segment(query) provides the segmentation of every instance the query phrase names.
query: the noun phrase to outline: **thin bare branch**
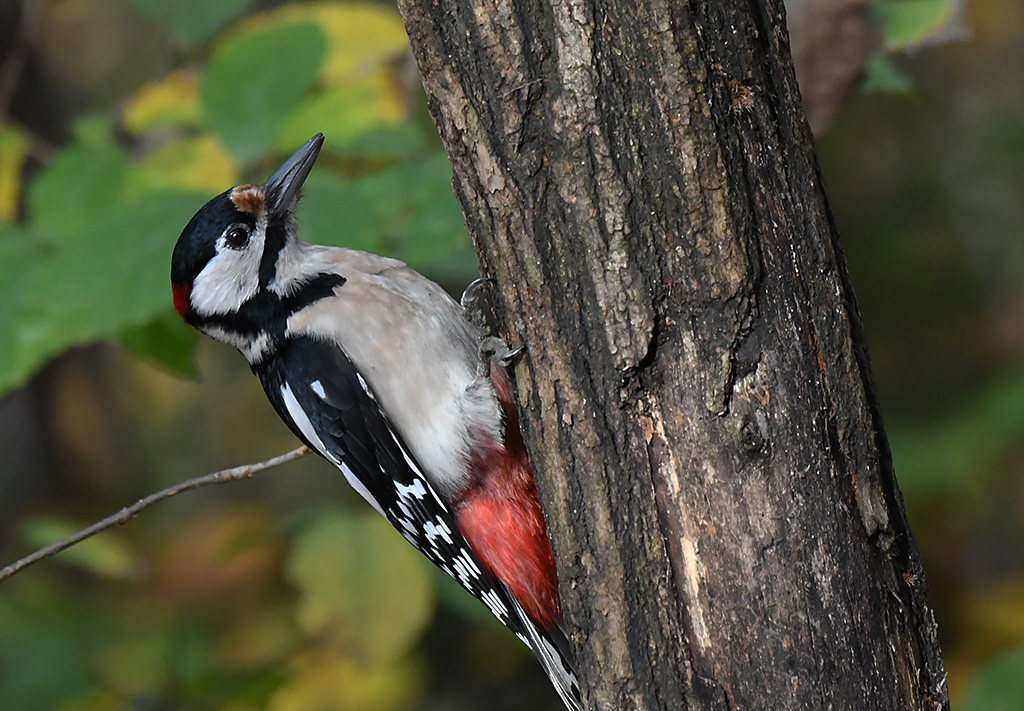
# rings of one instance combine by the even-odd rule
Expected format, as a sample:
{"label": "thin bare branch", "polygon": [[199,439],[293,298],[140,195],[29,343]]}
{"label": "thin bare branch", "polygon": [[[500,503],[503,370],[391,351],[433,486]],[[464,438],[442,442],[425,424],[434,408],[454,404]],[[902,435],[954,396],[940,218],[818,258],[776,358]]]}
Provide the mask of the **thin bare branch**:
{"label": "thin bare branch", "polygon": [[159,491],[146,497],[110,516],[75,533],[55,543],[45,547],[7,566],[0,571],[0,582],[12,576],[32,564],[63,551],[71,546],[113,526],[125,524],[145,509],[163,500],[187,491],[213,484],[220,484],[248,478],[258,472],[284,464],[305,456],[310,451],[303,446],[284,454],[258,463],[248,464],[212,473],[184,481]]}

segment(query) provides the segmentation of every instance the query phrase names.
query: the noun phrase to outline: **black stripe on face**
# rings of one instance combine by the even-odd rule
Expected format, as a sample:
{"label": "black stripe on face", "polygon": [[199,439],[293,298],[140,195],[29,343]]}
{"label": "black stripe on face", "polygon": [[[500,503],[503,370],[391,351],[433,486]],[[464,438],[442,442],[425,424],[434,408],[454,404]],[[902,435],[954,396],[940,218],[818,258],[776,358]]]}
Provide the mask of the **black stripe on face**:
{"label": "black stripe on face", "polygon": [[287,243],[289,232],[294,233],[294,224],[288,224],[295,221],[290,213],[280,216],[271,214],[267,214],[267,222],[264,239],[264,245],[259,270],[259,282],[262,289],[266,289],[276,278],[277,265],[280,254]]}
{"label": "black stripe on face", "polygon": [[216,242],[227,227],[236,222],[244,222],[251,227],[256,224],[254,218],[238,210],[231,199],[232,189],[211,199],[195,214],[184,228],[173,249],[171,264],[171,284],[185,285],[191,288],[197,276],[216,255]]}
{"label": "black stripe on face", "polygon": [[271,354],[283,340],[288,319],[294,314],[324,299],[333,297],[335,289],[347,282],[343,276],[331,273],[321,273],[306,281],[293,293],[283,298],[263,286],[255,296],[243,304],[237,312],[203,318],[197,326],[201,328],[205,326],[215,327],[242,337],[255,339],[263,332],[271,338],[271,347],[266,351]]}

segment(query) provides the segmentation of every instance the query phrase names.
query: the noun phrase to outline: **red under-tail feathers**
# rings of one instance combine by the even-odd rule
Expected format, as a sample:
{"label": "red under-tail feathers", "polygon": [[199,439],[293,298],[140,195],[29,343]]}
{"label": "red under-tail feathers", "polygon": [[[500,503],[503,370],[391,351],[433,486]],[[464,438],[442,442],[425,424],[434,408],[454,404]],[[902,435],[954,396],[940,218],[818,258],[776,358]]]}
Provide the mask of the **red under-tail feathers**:
{"label": "red under-tail feathers", "polygon": [[455,504],[455,516],[459,529],[482,564],[507,587],[530,616],[544,628],[552,630],[560,626],[561,614],[555,563],[547,536],[546,525],[520,429],[510,381],[504,370],[495,364],[491,371],[491,378],[503,411],[505,430],[504,446],[489,439],[479,442],[470,464],[472,479],[469,487]]}

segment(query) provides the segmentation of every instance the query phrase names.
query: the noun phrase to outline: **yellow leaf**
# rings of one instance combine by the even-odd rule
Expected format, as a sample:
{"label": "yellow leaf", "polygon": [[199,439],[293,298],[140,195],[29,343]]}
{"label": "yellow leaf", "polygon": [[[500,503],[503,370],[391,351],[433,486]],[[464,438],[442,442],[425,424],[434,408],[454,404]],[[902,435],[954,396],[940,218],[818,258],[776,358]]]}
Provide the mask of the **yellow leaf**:
{"label": "yellow leaf", "polygon": [[21,194],[21,175],[25,160],[30,152],[30,141],[24,133],[14,126],[0,126],[0,222],[11,222],[16,218]]}
{"label": "yellow leaf", "polygon": [[57,707],[57,711],[108,711],[124,706],[124,699],[111,691],[103,689],[89,689],[84,695],[71,701],[65,702]]}
{"label": "yellow leaf", "polygon": [[398,658],[414,644],[431,619],[433,610],[433,588],[425,560],[379,516],[335,514],[318,520],[301,535],[287,564],[287,575],[302,593],[297,612],[300,625],[311,635],[326,634],[361,659],[377,662]]}
{"label": "yellow leaf", "polygon": [[986,655],[1018,643],[1024,638],[1024,577],[1010,577],[973,591],[955,611],[958,627],[971,630],[971,642]]}
{"label": "yellow leaf", "polygon": [[373,69],[393,59],[408,48],[408,39],[397,10],[390,6],[364,3],[331,4],[327,3],[304,3],[289,5],[253,17],[240,28],[239,33],[257,32],[272,25],[305,22],[314,22],[319,26],[327,39],[328,53],[321,78],[328,84],[336,84]]}
{"label": "yellow leaf", "polygon": [[392,665],[367,667],[331,651],[319,650],[298,656],[295,661],[295,673],[275,691],[268,704],[268,711],[401,711],[418,707],[423,681],[421,669],[409,661]]}
{"label": "yellow leaf", "polygon": [[330,145],[343,146],[354,141],[372,129],[383,126],[400,124],[405,118],[404,106],[400,95],[386,71],[378,70],[371,73],[329,88],[299,106],[280,129],[277,142],[278,148],[284,151],[302,143],[311,135],[319,131],[325,134]]}
{"label": "yellow leaf", "polygon": [[139,134],[158,127],[177,126],[194,126],[199,124],[200,112],[198,77],[191,71],[179,70],[146,85],[140,89],[126,107],[124,114],[124,123],[134,133]]}
{"label": "yellow leaf", "polygon": [[216,194],[237,183],[239,175],[239,167],[221,144],[211,134],[175,138],[148,154],[130,168],[128,181],[129,193],[135,195],[168,189],[181,190],[194,190],[200,193]]}

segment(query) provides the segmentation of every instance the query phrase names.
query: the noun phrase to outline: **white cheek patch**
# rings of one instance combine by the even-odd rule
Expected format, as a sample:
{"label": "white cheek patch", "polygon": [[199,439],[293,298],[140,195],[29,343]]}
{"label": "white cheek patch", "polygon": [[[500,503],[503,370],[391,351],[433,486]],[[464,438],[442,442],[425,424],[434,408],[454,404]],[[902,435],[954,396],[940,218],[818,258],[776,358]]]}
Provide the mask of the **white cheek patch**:
{"label": "white cheek patch", "polygon": [[266,219],[262,215],[253,229],[249,244],[243,249],[233,249],[227,246],[222,235],[216,242],[216,254],[195,278],[190,296],[191,305],[198,314],[205,317],[228,314],[238,311],[241,306],[258,293],[260,287],[259,274],[265,239]]}
{"label": "white cheek patch", "polygon": [[211,259],[195,279],[190,297],[192,306],[200,316],[224,315],[235,312],[259,291],[259,280],[260,251],[251,249],[235,250],[224,248]]}

